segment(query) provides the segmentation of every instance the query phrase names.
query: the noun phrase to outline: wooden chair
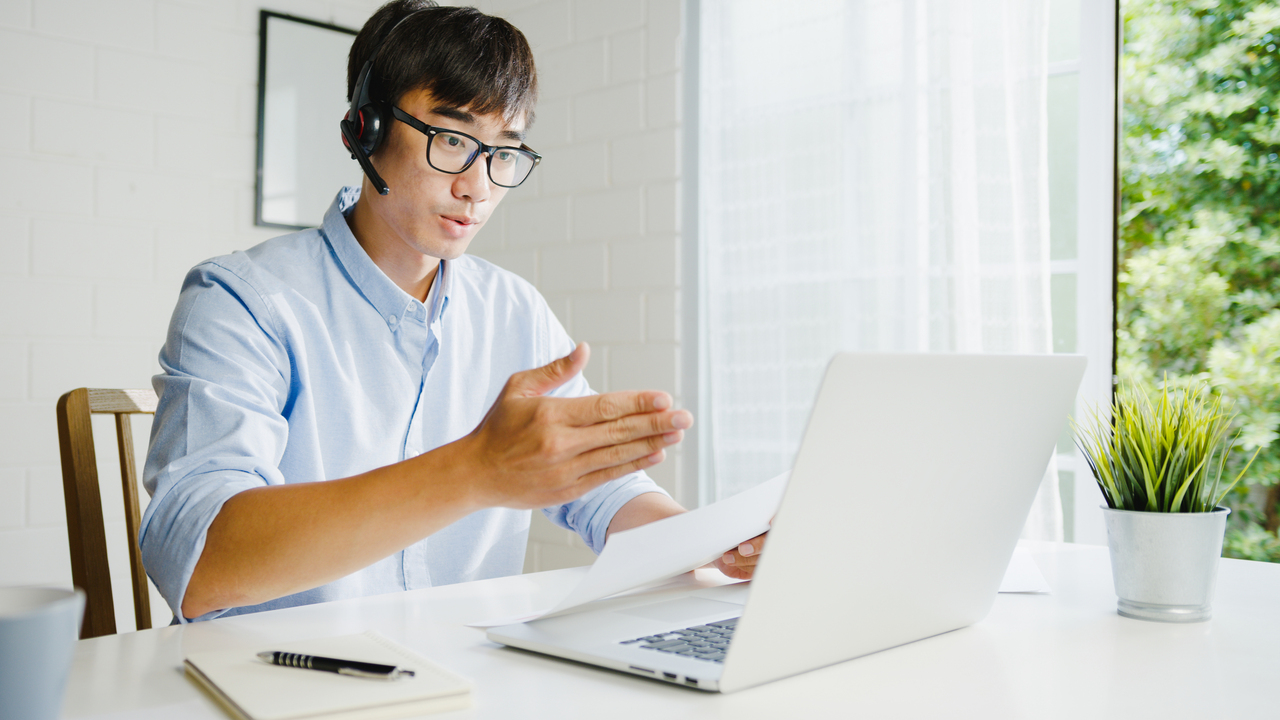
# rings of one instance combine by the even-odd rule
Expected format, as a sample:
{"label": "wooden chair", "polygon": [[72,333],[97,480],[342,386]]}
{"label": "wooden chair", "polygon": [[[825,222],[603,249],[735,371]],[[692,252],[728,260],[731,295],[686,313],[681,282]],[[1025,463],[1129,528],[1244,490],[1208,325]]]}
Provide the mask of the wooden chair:
{"label": "wooden chair", "polygon": [[121,472],[135,614],[137,630],[151,628],[150,594],[138,542],[140,519],[137,478],[130,415],[140,413],[155,414],[157,395],[150,389],[121,390],[80,388],[64,394],[56,404],[73,583],[87,594],[81,639],[117,633],[107,552],[107,546],[90,414],[114,414]]}

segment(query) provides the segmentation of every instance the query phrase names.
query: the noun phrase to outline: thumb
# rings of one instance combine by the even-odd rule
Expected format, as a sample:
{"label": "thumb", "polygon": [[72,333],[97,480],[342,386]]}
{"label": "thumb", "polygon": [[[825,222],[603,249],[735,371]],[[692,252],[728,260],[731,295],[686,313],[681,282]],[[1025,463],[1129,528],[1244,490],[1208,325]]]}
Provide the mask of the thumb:
{"label": "thumb", "polygon": [[588,343],[584,342],[578,344],[571,353],[546,365],[513,375],[511,379],[510,388],[514,395],[528,397],[544,395],[561,386],[584,369],[590,357],[590,349]]}

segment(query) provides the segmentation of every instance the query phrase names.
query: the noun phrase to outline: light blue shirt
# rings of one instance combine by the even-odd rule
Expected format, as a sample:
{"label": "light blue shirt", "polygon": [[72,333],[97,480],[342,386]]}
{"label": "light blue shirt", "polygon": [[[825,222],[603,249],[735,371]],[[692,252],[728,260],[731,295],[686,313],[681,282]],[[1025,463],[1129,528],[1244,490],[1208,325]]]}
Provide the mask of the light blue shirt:
{"label": "light blue shirt", "polygon": [[[463,437],[477,426],[512,373],[543,365],[572,351],[573,343],[540,294],[520,277],[470,255],[442,263],[426,304],[399,289],[372,261],[349,230],[345,215],[360,197],[358,188],[343,188],[320,227],[272,239],[249,250],[208,260],[192,269],[186,277],[160,357],[163,373],[152,380],[159,398],[143,480],[152,498],[143,519],[140,540],[146,570],[177,616],[211,522],[230,496],[253,487],[344,478],[410,458]],[[208,613],[202,619],[514,574],[522,571],[530,519],[529,511],[495,508],[474,513],[402,551],[329,584],[258,605]],[[542,511],[557,524],[576,531],[598,554],[615,511],[638,494],[663,491],[641,472],[602,485],[576,501]],[[552,394],[571,398],[593,392],[580,374]]]}

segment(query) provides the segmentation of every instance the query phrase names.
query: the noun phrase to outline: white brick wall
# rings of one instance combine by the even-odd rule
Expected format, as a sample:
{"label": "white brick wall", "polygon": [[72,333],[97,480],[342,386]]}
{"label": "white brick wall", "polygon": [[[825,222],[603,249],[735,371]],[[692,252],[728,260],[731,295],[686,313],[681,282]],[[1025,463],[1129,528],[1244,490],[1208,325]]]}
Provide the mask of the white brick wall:
{"label": "white brick wall", "polygon": [[[258,10],[267,8],[358,28],[379,2],[371,0],[0,0],[0,119],[0,446],[0,584],[70,583],[53,406],[60,393],[77,386],[145,387],[156,370],[156,354],[184,272],[201,259],[255,244],[278,233],[252,226]],[[678,394],[680,36],[682,25],[680,0],[492,0],[480,8],[509,18],[528,35],[536,53],[543,92],[530,144],[547,157],[529,185],[514,192],[472,248],[536,283],[575,339],[592,341],[595,353],[587,377],[597,389],[660,388]],[[581,541],[535,517],[527,568],[547,569],[591,561]],[[99,446],[110,537],[123,534],[111,446]],[[682,488],[675,456],[651,474],[681,498],[697,497],[693,488]],[[127,561],[118,546],[111,559],[119,582]],[[117,603],[121,627],[132,627],[127,603]],[[143,455],[148,428],[141,422],[135,431]]]}
{"label": "white brick wall", "polygon": [[[279,232],[252,226],[256,115],[258,0],[0,0],[0,202],[0,496],[0,584],[71,584],[53,403],[61,393],[78,386],[146,387],[157,370],[156,355],[185,270],[204,258],[255,244]],[[110,421],[98,417],[100,470],[117,593],[127,588],[122,507]],[[269,8],[358,27],[378,3],[374,0],[268,2]],[[119,626],[132,627],[130,602],[116,602]],[[145,454],[149,422],[135,425],[139,457]],[[157,622],[169,621],[163,602],[155,601]]]}
{"label": "white brick wall", "polygon": [[[681,0],[490,0],[477,3],[481,9],[508,18],[528,35],[537,59],[541,92],[537,119],[527,142],[545,156],[533,182],[509,194],[499,213],[505,216],[501,234],[488,229],[473,243],[472,252],[514,269],[539,287],[575,340],[591,342],[594,354],[586,375],[594,387],[600,391],[647,388],[665,389],[680,398],[679,376],[680,136],[680,54],[683,20]],[[536,514],[526,569],[547,569],[591,562],[592,556],[576,536],[556,528]],[[689,502],[697,496],[692,480],[682,484],[678,450],[650,474],[679,499]]]}

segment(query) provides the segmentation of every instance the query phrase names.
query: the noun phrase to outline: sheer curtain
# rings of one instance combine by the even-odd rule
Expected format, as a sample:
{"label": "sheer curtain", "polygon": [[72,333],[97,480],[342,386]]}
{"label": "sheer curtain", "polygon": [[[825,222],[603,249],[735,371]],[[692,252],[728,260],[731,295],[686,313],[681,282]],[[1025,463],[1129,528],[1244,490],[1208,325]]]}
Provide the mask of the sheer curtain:
{"label": "sheer curtain", "polygon": [[[838,350],[880,351],[1048,353],[1051,347],[1046,130],[1047,0],[818,0],[789,4],[751,0],[704,0],[701,7],[699,183],[706,335],[706,384],[710,411],[711,497],[726,497],[790,467],[826,362]],[[1062,539],[1056,471],[1051,465],[1025,532],[1031,538]]]}

